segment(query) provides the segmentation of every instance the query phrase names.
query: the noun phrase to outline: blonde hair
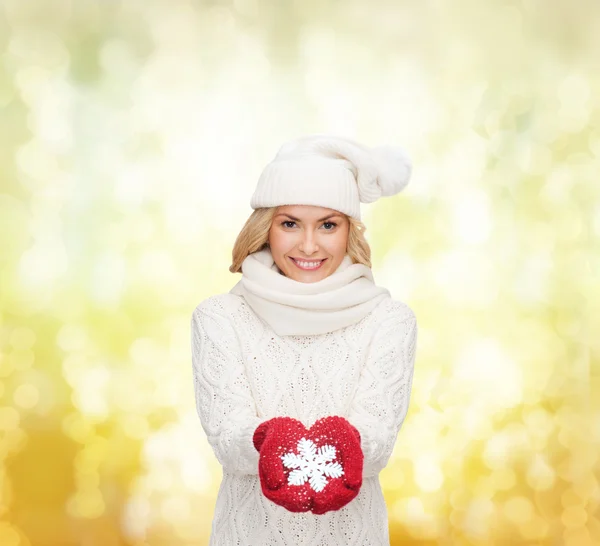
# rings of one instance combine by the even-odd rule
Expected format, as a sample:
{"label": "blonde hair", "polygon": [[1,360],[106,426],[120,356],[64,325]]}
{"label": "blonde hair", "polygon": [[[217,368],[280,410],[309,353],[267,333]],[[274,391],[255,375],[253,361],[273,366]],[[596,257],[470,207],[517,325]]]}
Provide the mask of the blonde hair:
{"label": "blonde hair", "polygon": [[[245,223],[237,237],[232,252],[232,265],[228,268],[231,273],[241,272],[241,264],[248,255],[261,250],[268,246],[269,233],[277,206],[255,209]],[[345,215],[349,222],[349,228],[347,248],[347,252],[353,263],[359,263],[371,267],[371,249],[365,237],[366,226],[360,221],[352,217]]]}

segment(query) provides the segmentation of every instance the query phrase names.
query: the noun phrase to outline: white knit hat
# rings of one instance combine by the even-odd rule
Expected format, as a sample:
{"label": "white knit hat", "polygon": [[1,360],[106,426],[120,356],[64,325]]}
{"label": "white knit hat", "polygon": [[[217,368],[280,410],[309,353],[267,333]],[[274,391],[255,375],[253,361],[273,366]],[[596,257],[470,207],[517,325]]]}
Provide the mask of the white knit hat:
{"label": "white knit hat", "polygon": [[352,140],[332,135],[316,134],[293,140],[282,145],[275,157],[264,169],[260,176],[250,204],[253,209],[284,205],[313,205],[334,209],[360,220],[360,203],[372,203],[382,196],[391,196],[400,192],[408,183],[412,170],[412,164],[404,149],[396,146],[380,146],[370,148]]}

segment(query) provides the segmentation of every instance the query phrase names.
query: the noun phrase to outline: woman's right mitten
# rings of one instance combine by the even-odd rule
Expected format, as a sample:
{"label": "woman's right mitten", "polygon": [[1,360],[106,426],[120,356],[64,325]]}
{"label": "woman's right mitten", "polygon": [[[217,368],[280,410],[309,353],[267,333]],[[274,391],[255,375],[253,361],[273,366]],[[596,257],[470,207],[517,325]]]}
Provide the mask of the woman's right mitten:
{"label": "woman's right mitten", "polygon": [[313,502],[310,488],[308,484],[298,485],[290,485],[285,471],[282,456],[287,453],[294,450],[300,439],[307,435],[306,427],[299,420],[289,417],[276,417],[260,424],[255,430],[253,437],[253,443],[259,454],[259,476],[263,493],[268,499],[292,512],[305,512],[310,510]]}

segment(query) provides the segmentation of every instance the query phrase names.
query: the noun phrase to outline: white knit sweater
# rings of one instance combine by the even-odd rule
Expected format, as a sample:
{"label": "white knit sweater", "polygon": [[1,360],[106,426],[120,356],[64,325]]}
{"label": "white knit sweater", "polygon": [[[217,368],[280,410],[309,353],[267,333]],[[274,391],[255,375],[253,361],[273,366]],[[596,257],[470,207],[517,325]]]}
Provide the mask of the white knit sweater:
{"label": "white knit sweater", "polygon": [[[209,297],[197,306],[192,315],[192,355],[197,410],[207,438],[223,468],[223,476],[216,503],[209,546],[343,546],[389,546],[388,515],[378,476],[391,456],[397,436],[408,410],[416,350],[417,324],[413,310],[403,302],[388,297],[359,322],[330,333],[304,336],[277,336],[269,326],[256,315],[241,296],[226,293]],[[357,497],[343,508],[320,515],[291,512],[267,499],[262,493],[258,471],[259,454],[252,443],[253,432],[260,423],[275,416],[292,416],[309,428],[318,418],[327,415],[343,416],[360,431],[364,460],[363,484]]]}

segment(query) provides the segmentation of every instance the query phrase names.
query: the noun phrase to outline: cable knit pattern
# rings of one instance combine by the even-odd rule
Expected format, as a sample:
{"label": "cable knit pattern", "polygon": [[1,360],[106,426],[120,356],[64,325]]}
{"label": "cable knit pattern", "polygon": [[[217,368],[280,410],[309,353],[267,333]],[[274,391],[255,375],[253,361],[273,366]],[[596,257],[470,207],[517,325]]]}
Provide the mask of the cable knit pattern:
{"label": "cable knit pattern", "polygon": [[[416,351],[417,323],[413,311],[403,302],[388,297],[359,322],[336,331],[317,335],[279,336],[253,312],[241,296],[227,293],[209,297],[197,306],[192,315],[192,358],[197,412],[209,442],[223,468],[223,477],[217,498],[209,546],[343,546],[389,546],[388,515],[378,476],[390,459],[398,433],[408,410]],[[358,495],[342,508],[319,515],[309,512],[292,512],[266,498],[262,491],[259,476],[259,455],[253,443],[253,434],[258,425],[277,416],[287,416],[297,419],[308,429],[320,418],[334,415],[344,417],[360,432],[363,455],[363,482]]]}

